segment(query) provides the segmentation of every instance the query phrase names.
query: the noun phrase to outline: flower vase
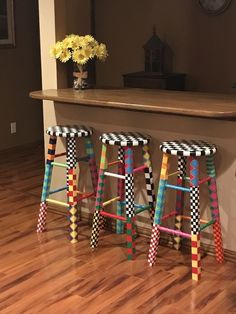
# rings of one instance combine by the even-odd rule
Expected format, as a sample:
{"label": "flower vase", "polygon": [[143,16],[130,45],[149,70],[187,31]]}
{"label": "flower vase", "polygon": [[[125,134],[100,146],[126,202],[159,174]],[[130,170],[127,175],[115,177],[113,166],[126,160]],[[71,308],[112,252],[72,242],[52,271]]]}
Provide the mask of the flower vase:
{"label": "flower vase", "polygon": [[88,72],[86,68],[86,65],[81,65],[77,63],[74,63],[73,80],[73,88],[76,90],[83,90],[88,88]]}

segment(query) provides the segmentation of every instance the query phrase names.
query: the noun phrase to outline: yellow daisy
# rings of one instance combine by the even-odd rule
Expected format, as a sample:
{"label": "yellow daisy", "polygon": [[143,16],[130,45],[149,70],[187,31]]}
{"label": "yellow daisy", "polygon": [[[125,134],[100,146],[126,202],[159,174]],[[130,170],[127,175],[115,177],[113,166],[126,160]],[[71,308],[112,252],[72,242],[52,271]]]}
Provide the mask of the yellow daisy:
{"label": "yellow daisy", "polygon": [[71,57],[71,52],[67,49],[63,49],[61,52],[60,57],[59,55],[59,60],[64,63],[68,61]]}
{"label": "yellow daisy", "polygon": [[50,54],[52,57],[59,58],[60,55],[63,49],[62,44],[59,40],[52,48],[51,46],[50,53]]}
{"label": "yellow daisy", "polygon": [[75,50],[72,54],[72,60],[77,63],[82,65],[86,63],[89,59],[85,54],[84,50],[82,49],[77,49],[79,50]]}
{"label": "yellow daisy", "polygon": [[101,43],[100,46],[99,44],[96,50],[96,55],[98,59],[103,61],[107,58],[108,54],[107,50],[106,45]]}

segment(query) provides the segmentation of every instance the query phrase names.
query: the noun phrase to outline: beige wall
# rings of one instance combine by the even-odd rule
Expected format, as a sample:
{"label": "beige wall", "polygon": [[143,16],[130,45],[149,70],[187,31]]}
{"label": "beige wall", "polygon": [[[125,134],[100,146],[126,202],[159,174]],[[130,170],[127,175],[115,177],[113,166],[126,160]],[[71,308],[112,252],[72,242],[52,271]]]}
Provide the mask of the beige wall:
{"label": "beige wall", "polygon": [[[97,162],[99,158],[101,145],[98,141],[98,137],[101,132],[115,130],[136,130],[150,134],[153,138],[151,149],[153,156],[153,162],[155,184],[157,188],[161,156],[158,149],[160,142],[164,140],[178,138],[198,138],[207,139],[215,143],[219,149],[216,159],[218,174],[219,197],[224,241],[224,248],[236,251],[236,234],[235,230],[236,218],[235,204],[236,196],[236,182],[235,178],[236,162],[236,148],[235,122],[211,120],[205,119],[143,113],[120,110],[89,108],[66,104],[61,104],[49,102],[44,102],[44,127],[55,123],[64,124],[85,123],[95,128],[94,140]],[[142,50],[137,54],[138,49],[149,36],[151,26],[154,22],[154,17],[161,24],[161,18],[157,19],[157,12],[167,15],[166,20],[162,17],[162,23],[171,26],[170,16],[171,8],[178,16],[178,21],[188,29],[191,22],[189,15],[194,9],[196,16],[200,16],[198,9],[191,4],[187,7],[188,1],[184,2],[187,13],[176,11],[179,7],[174,7],[173,1],[157,1],[160,7],[153,2],[145,1],[145,6],[143,1],[113,1],[111,6],[109,1],[99,0],[98,13],[98,39],[109,43],[110,57],[108,61],[99,65],[99,83],[121,85],[120,73],[138,70],[142,65]],[[62,10],[65,2],[55,1],[56,9],[53,0],[39,0],[40,11],[42,70],[43,88],[55,88],[62,83],[58,78],[55,60],[48,58],[48,47],[55,42],[58,32],[66,31],[67,24],[57,23],[53,17],[58,9]],[[79,11],[75,11],[78,17],[78,25],[75,20],[74,28],[70,28],[70,32],[88,32],[90,27],[79,24],[79,13],[87,14],[88,7],[84,7],[85,2],[80,2],[81,6]],[[182,71],[182,65],[187,67],[192,63],[183,57],[175,51],[175,70]],[[207,190],[203,188],[202,193],[201,204],[204,217],[209,217],[207,201]],[[130,31],[130,43],[125,51],[118,49],[120,45],[116,44],[123,42],[125,30]],[[54,186],[60,186],[65,178],[64,174],[58,170],[54,175]],[[144,189],[139,175],[137,180],[139,195],[145,199]],[[181,27],[174,24],[172,32],[183,32],[183,38],[187,37],[188,30],[183,31]],[[212,237],[208,233],[202,232],[202,238],[204,242],[212,241]],[[167,200],[171,209],[174,202],[173,193]],[[110,191],[115,189],[116,183],[112,178],[109,185]],[[144,26],[148,23],[140,17],[146,17],[150,14],[150,27]],[[84,179],[86,188],[92,188],[86,175]],[[174,36],[170,45],[177,47],[177,40]],[[130,49],[133,56],[126,60],[125,55]],[[138,32],[135,23],[142,20],[142,24]],[[129,18],[130,22],[129,29],[126,23],[121,23]],[[187,48],[190,43],[182,40],[182,44]],[[133,39],[131,35],[135,33],[140,33]],[[162,7],[166,3],[166,10]],[[64,144],[60,144],[60,150]],[[133,15],[135,7],[135,18]],[[208,55],[209,63],[211,59]],[[122,9],[125,5],[126,10]],[[73,3],[77,5],[78,1]]]}
{"label": "beige wall", "polygon": [[[28,97],[29,91],[41,89],[40,57],[39,53],[40,49],[39,43],[38,16],[37,0],[25,0],[23,1],[15,1],[15,21],[16,47],[4,49],[0,47],[0,79],[1,107],[0,122],[1,126],[0,139],[0,150],[3,149],[41,140],[43,136],[42,129],[42,106],[40,101],[34,101]],[[17,122],[17,134],[10,134],[10,122]]]}
{"label": "beige wall", "polygon": [[236,81],[236,42],[235,38],[236,20],[236,1],[232,1],[231,5],[225,13],[214,17],[205,15],[195,1],[183,0],[179,1],[167,0],[121,0],[117,1],[103,0],[99,0],[96,10],[96,31],[98,39],[106,43],[108,47],[110,56],[108,60],[103,64],[98,64],[97,71],[98,83],[102,85],[109,85],[122,86],[123,82],[122,78],[122,74],[136,71],[142,71],[144,68],[144,63],[143,44],[148,40],[152,33],[152,28],[155,23],[156,30],[161,39],[168,43],[173,51],[173,71],[187,74],[187,89],[201,91],[231,92],[231,83]]}

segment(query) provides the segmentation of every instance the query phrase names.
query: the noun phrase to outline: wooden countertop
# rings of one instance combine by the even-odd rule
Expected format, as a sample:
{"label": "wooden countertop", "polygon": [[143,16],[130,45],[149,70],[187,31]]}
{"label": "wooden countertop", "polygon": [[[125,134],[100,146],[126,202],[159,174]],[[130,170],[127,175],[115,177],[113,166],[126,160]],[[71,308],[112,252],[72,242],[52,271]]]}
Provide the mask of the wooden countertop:
{"label": "wooden countertop", "polygon": [[91,89],[80,91],[76,91],[72,89],[54,89],[38,91],[34,91],[30,93],[30,97],[35,99],[50,100],[57,102],[64,103],[89,106],[132,110],[157,113],[174,114],[188,116],[224,119],[236,119],[236,95],[224,94],[215,94],[195,92],[158,90],[142,89],[131,89]]}

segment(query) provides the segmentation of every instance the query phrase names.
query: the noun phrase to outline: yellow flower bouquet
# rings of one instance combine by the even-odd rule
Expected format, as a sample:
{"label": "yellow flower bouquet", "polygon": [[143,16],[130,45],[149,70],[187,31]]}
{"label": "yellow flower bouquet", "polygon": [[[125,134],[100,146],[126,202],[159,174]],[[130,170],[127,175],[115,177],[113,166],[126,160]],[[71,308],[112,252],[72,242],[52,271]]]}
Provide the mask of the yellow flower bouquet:
{"label": "yellow flower bouquet", "polygon": [[66,36],[64,40],[56,42],[56,43],[50,50],[50,55],[55,58],[64,63],[65,63],[69,60],[72,60],[79,70],[73,72],[74,80],[74,89],[85,89],[87,86],[86,80],[88,76],[87,72],[84,68],[88,61],[96,57],[98,60],[105,61],[108,55],[107,49],[105,44],[99,43],[95,40],[93,36],[89,35],[81,36],[73,34]]}

